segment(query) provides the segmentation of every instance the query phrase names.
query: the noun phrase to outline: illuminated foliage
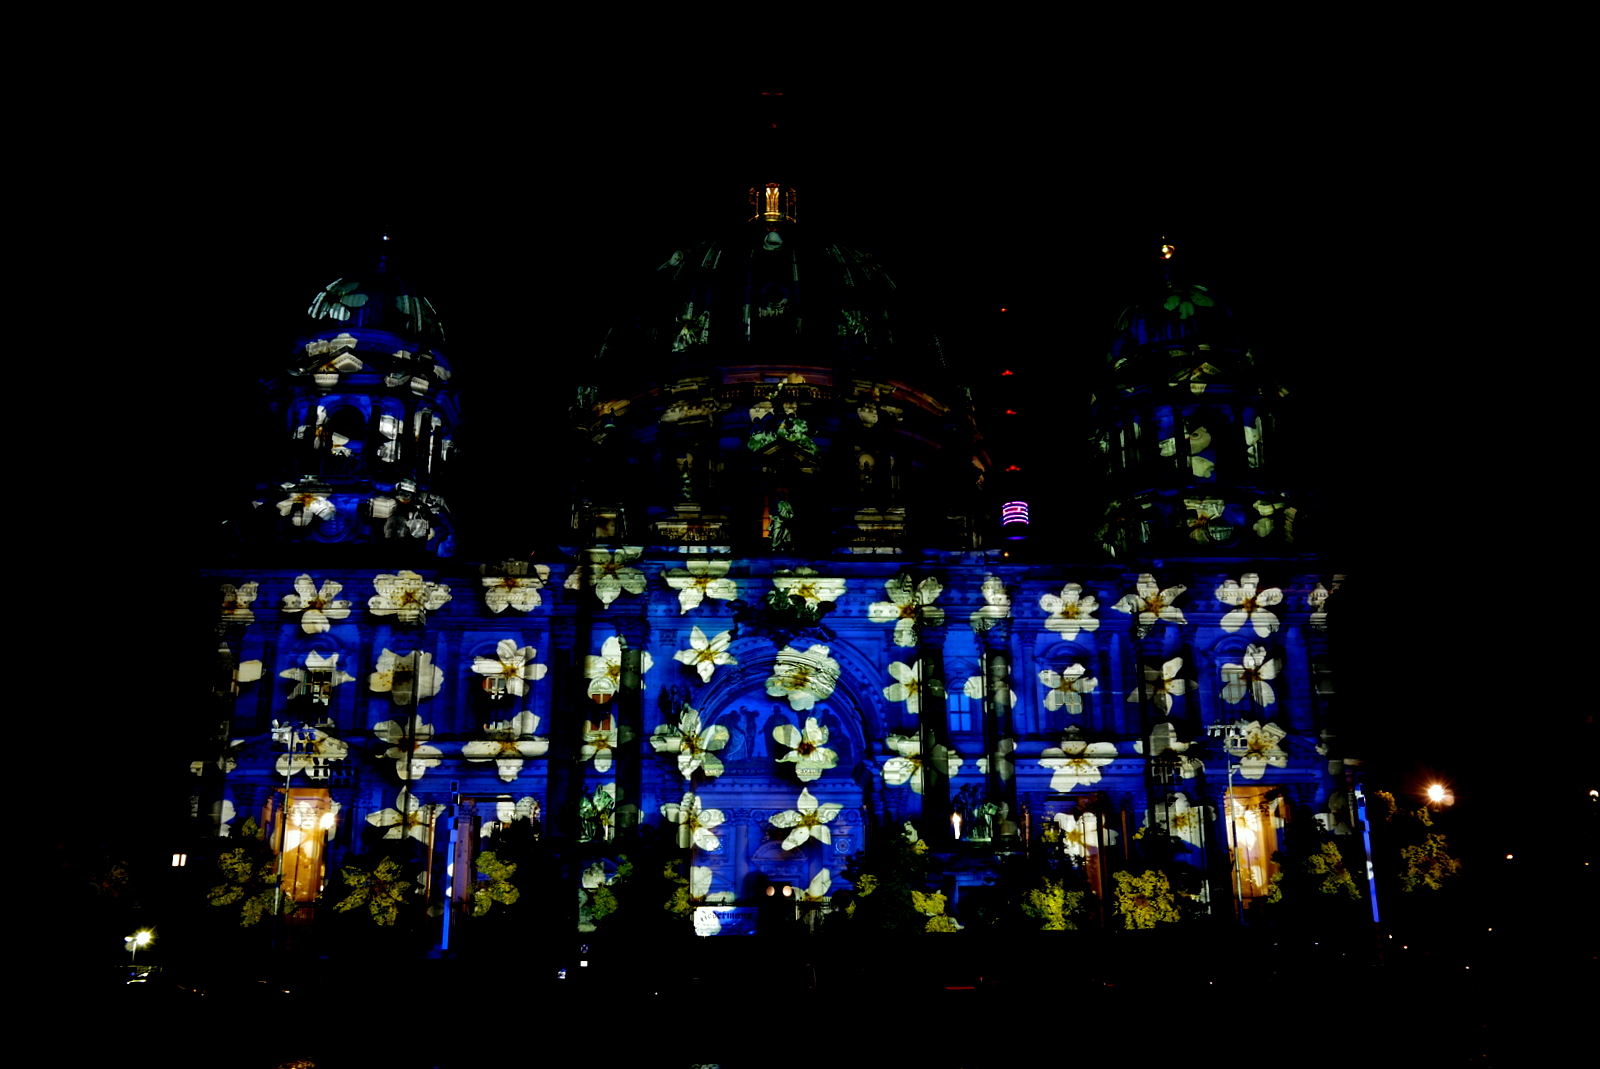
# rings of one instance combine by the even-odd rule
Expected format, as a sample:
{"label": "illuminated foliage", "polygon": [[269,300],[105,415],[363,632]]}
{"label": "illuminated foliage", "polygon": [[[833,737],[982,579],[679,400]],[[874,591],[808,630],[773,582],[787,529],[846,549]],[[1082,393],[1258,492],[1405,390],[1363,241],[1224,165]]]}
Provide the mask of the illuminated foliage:
{"label": "illuminated foliage", "polygon": [[521,891],[509,881],[518,868],[516,863],[501,862],[493,851],[485,851],[478,856],[475,866],[478,876],[472,883],[473,916],[480,917],[487,915],[497,904],[508,906],[518,901]]}
{"label": "illuminated foliage", "polygon": [[265,841],[264,832],[254,819],[247,819],[234,841],[239,845],[219,855],[216,863],[225,881],[209,890],[208,899],[211,905],[219,907],[239,905],[240,926],[252,926],[273,913],[275,906],[283,912],[292,911],[296,905],[292,896],[281,894],[276,883],[276,859],[271,845]]}
{"label": "illuminated foliage", "polygon": [[1402,890],[1409,892],[1421,889],[1436,891],[1441,890],[1446,880],[1460,873],[1463,864],[1449,854],[1447,841],[1443,835],[1429,832],[1420,844],[1403,846],[1401,850],[1401,860],[1403,867],[1400,881]]}
{"label": "illuminated foliage", "polygon": [[1176,922],[1182,918],[1166,873],[1152,869],[1138,875],[1122,872],[1114,873],[1116,908],[1127,929],[1153,929],[1160,923]]}
{"label": "illuminated foliage", "polygon": [[365,907],[372,921],[379,926],[393,927],[412,887],[412,882],[400,878],[400,866],[393,858],[383,858],[370,873],[352,864],[345,866],[339,875],[348,889],[344,898],[333,907],[336,911],[347,912]]}
{"label": "illuminated foliage", "polygon": [[1062,881],[1046,878],[1042,885],[1025,892],[1021,905],[1022,913],[1040,922],[1038,926],[1040,930],[1050,931],[1073,930],[1078,929],[1077,916],[1082,912],[1085,891],[1065,891]]}
{"label": "illuminated foliage", "polygon": [[1361,893],[1346,866],[1338,846],[1332,842],[1324,842],[1317,853],[1309,855],[1304,862],[1305,872],[1317,881],[1317,889],[1321,894],[1338,895],[1354,900],[1360,900]]}
{"label": "illuminated foliage", "polygon": [[1181,321],[1194,316],[1198,308],[1214,306],[1215,301],[1207,292],[1207,287],[1196,284],[1180,284],[1175,285],[1173,292],[1168,295],[1163,303],[1163,308],[1168,311],[1178,310]]}

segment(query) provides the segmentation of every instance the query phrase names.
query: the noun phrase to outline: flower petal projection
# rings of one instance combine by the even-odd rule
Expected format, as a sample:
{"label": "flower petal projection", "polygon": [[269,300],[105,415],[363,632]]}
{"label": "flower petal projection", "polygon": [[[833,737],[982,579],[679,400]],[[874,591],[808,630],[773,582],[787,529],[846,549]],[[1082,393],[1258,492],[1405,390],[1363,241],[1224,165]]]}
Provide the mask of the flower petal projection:
{"label": "flower petal projection", "polygon": [[1256,706],[1263,707],[1276,703],[1276,695],[1269,681],[1277,678],[1279,663],[1270,657],[1264,647],[1253,645],[1248,646],[1243,657],[1243,664],[1227,663],[1222,665],[1221,672],[1225,682],[1221,695],[1228,704],[1237,704],[1248,695]]}
{"label": "flower petal projection", "polygon": [[1188,589],[1181,584],[1165,589],[1161,588],[1151,573],[1143,573],[1138,577],[1135,593],[1126,595],[1112,606],[1114,610],[1137,615],[1137,623],[1141,631],[1147,631],[1161,621],[1183,626],[1187,622],[1181,611],[1174,606],[1175,600]]}
{"label": "flower petal projection", "polygon": [[700,800],[694,792],[685,792],[680,803],[664,803],[660,808],[664,817],[677,826],[676,839],[679,848],[686,849],[693,847],[709,851],[720,850],[720,842],[712,829],[724,824],[725,816],[720,809],[704,809]]}
{"label": "flower petal projection", "polygon": [[831,889],[832,880],[830,870],[822,867],[812,879],[801,896],[801,901],[812,902],[825,902]]}
{"label": "flower petal projection", "polygon": [[1117,832],[1107,824],[1102,824],[1095,812],[1087,811],[1080,813],[1057,813],[1054,818],[1061,833],[1061,849],[1066,856],[1083,860],[1116,842]]}
{"label": "flower petal projection", "polygon": [[463,758],[472,762],[495,761],[500,780],[509,783],[515,781],[524,767],[524,761],[544,755],[548,748],[549,740],[534,735],[541,718],[530,712],[523,712],[509,720],[492,722],[484,725],[485,740],[469,741],[462,746]]}
{"label": "flower petal projection", "polygon": [[537,651],[531,647],[518,648],[514,639],[504,639],[498,643],[495,657],[476,656],[472,667],[473,671],[485,677],[484,688],[490,690],[495,679],[504,679],[504,690],[516,696],[524,696],[529,692],[528,682],[543,679],[549,669],[546,665],[534,663]]}
{"label": "flower petal projection", "polygon": [[308,634],[325,632],[330,629],[332,621],[345,619],[351,612],[352,602],[345,600],[336,600],[343,585],[333,580],[326,580],[319,591],[314,581],[309,574],[303,574],[295,580],[295,593],[285,595],[282,602],[282,610],[287,613],[301,612],[301,629]]}
{"label": "flower petal projection", "polygon": [[657,753],[676,755],[679,773],[688,780],[698,768],[709,779],[723,774],[723,764],[714,751],[722,749],[728,742],[730,735],[728,728],[722,725],[702,726],[699,711],[685,707],[676,725],[660,724],[649,739]]}
{"label": "flower petal projection", "polygon": [[819,724],[815,717],[808,717],[803,731],[789,724],[781,724],[773,729],[773,735],[776,741],[790,750],[777,761],[794,763],[797,777],[803,781],[813,781],[819,778],[825,770],[835,767],[838,759],[836,752],[823,746],[829,739],[829,729]]}
{"label": "flower petal projection", "polygon": [[433,663],[431,654],[421,651],[401,655],[385,648],[379,656],[376,671],[369,676],[369,687],[373,692],[388,692],[395,705],[408,706],[433,697],[443,685],[444,671]]}
{"label": "flower petal projection", "polygon": [[811,608],[823,602],[833,603],[842,598],[846,590],[846,579],[821,577],[810,568],[796,568],[792,574],[775,576],[773,580],[774,589],[789,597],[801,597]]}
{"label": "flower petal projection", "polygon": [[1165,815],[1165,826],[1168,833],[1178,838],[1191,846],[1201,846],[1203,842],[1204,828],[1207,818],[1207,806],[1192,806],[1186,794],[1182,792],[1177,792],[1167,807]]}
{"label": "flower petal projection", "polygon": [[664,576],[667,585],[679,592],[680,614],[688,612],[697,607],[708,597],[727,601],[738,596],[735,582],[725,577],[730,567],[729,562],[720,560],[688,561],[683,568],[669,569]]}
{"label": "flower petal projection", "polygon": [[1044,750],[1039,762],[1041,766],[1055,770],[1051,783],[1051,789],[1058,792],[1069,792],[1079,786],[1088,787],[1101,780],[1100,767],[1113,762],[1117,751],[1114,744],[1107,742],[1086,743],[1072,738],[1064,738],[1059,748],[1052,747]]}
{"label": "flower petal projection", "polygon": [[942,758],[945,762],[947,775],[953,777],[958,774],[960,766],[965,762],[955,752],[937,744],[928,759],[922,755],[920,740],[917,736],[903,736],[890,734],[886,739],[886,746],[898,754],[885,762],[883,775],[886,783],[892,786],[898,786],[909,782],[914,793],[921,794],[924,788],[924,765],[929,760],[936,762]]}
{"label": "flower petal projection", "polygon": [[373,731],[380,738],[392,744],[383,756],[395,760],[397,776],[403,780],[415,780],[424,776],[428,768],[436,767],[441,763],[442,751],[426,742],[434,732],[433,725],[422,721],[419,716],[412,716],[406,721],[383,721],[374,726]]}
{"label": "flower petal projection", "polygon": [[1077,715],[1083,712],[1081,695],[1094,690],[1098,682],[1093,676],[1087,675],[1086,666],[1074,663],[1060,673],[1050,670],[1042,670],[1039,674],[1039,680],[1045,687],[1050,688],[1045,698],[1045,708],[1052,711],[1063,708],[1070,714]]}
{"label": "flower petal projection", "polygon": [[888,665],[888,673],[896,681],[881,691],[890,702],[904,702],[910,715],[919,715],[921,701],[924,695],[937,696],[941,693],[936,681],[925,682],[920,679],[916,661],[909,665],[896,661]]}
{"label": "flower petal projection", "polygon": [[[291,489],[290,496],[276,504],[281,517],[288,518],[294,526],[307,526],[317,519],[328,519],[336,514],[336,508],[326,492],[319,492]],[[294,484],[288,484],[287,489],[292,488]]]}
{"label": "flower petal projection", "polygon": [[336,652],[324,657],[314,650],[309,650],[303,667],[292,667],[279,673],[280,678],[289,679],[314,691],[309,696],[314,703],[327,704],[331,701],[331,689],[344,683],[354,681],[355,677],[338,669],[337,664],[340,654]]}
{"label": "flower petal projection", "polygon": [[508,825],[520,821],[538,822],[540,818],[541,808],[537,799],[532,796],[524,796],[514,803],[508,799],[498,800],[496,804],[496,812],[494,821],[484,821],[480,831],[480,837],[487,838],[497,830],[497,825]]}
{"label": "flower petal projection", "polygon": [[252,581],[236,587],[232,584],[222,584],[220,588],[222,601],[221,608],[221,620],[224,625],[248,625],[254,621],[253,611],[248,607],[257,598],[259,583]]}
{"label": "flower petal projection", "polygon": [[693,907],[693,925],[697,936],[711,936],[720,933],[721,925],[718,910],[712,907],[732,905],[737,899],[732,891],[712,891],[713,869],[705,866],[690,866],[689,885],[687,891],[688,904]]}
{"label": "flower petal projection", "polygon": [[[603,641],[600,656],[586,656],[585,675],[589,680],[587,694],[604,702],[619,690],[622,673],[623,647],[620,637],[612,636]],[[642,650],[640,658],[640,673],[641,677],[653,667],[653,659],[649,652]]]}
{"label": "flower petal projection", "polygon": [[1153,761],[1167,766],[1172,773],[1182,778],[1192,779],[1203,770],[1203,764],[1199,759],[1183,755],[1190,744],[1179,740],[1177,728],[1171,721],[1162,721],[1153,725],[1148,739],[1134,741],[1135,752],[1147,753]]}
{"label": "flower petal projection", "polygon": [[403,570],[396,574],[381,574],[375,577],[374,584],[377,593],[369,599],[369,608],[375,615],[397,615],[400,622],[409,624],[420,623],[425,617],[426,612],[440,608],[451,599],[450,588],[446,585],[425,580],[419,573]]}
{"label": "flower petal projection", "polygon": [[630,740],[632,736],[619,726],[615,717],[605,716],[598,721],[586,720],[583,735],[583,743],[580,753],[580,762],[593,761],[596,772],[605,772],[610,770],[619,745],[624,741]]}
{"label": "flower petal projection", "polygon": [[819,804],[807,789],[803,788],[798,800],[796,809],[775,814],[768,821],[779,829],[792,829],[784,840],[782,846],[783,850],[795,850],[811,838],[831,846],[831,831],[825,825],[835,818],[843,808],[842,804],[833,803]]}
{"label": "flower petal projection", "polygon": [[525,566],[530,570],[528,574],[484,575],[481,580],[485,591],[484,596],[487,607],[493,612],[500,613],[509,607],[528,613],[542,604],[540,591],[549,583],[549,568],[544,565],[535,564]]}
{"label": "flower petal projection", "polygon": [[738,663],[727,651],[732,638],[731,631],[724,631],[709,640],[698,626],[693,626],[690,639],[690,648],[676,652],[674,659],[696,670],[703,682],[709,682],[717,665],[730,665]]}
{"label": "flower petal projection", "polygon": [[1100,627],[1100,621],[1094,618],[1093,613],[1097,611],[1098,603],[1096,597],[1083,595],[1081,585],[1074,583],[1066,583],[1060,596],[1048,594],[1041,596],[1040,607],[1050,614],[1046,621],[1047,628],[1060,634],[1063,640],[1076,640],[1080,632],[1092,632]]}
{"label": "flower petal projection", "polygon": [[1220,625],[1224,631],[1234,632],[1249,624],[1258,636],[1264,637],[1277,629],[1280,624],[1275,614],[1266,609],[1282,602],[1283,596],[1280,588],[1258,589],[1259,577],[1256,573],[1245,573],[1237,583],[1230,579],[1215,589],[1215,595],[1218,600],[1236,608],[1222,617]]}
{"label": "flower petal projection", "polygon": [[787,697],[792,708],[798,711],[811,710],[817,701],[825,699],[832,693],[839,677],[840,665],[829,656],[829,646],[817,644],[803,652],[790,645],[777,655],[774,666],[774,674],[766,680],[767,693],[773,697]]}
{"label": "flower petal projection", "polygon": [[1225,747],[1230,756],[1239,758],[1241,776],[1246,779],[1261,779],[1268,766],[1281,768],[1287,765],[1288,754],[1279,745],[1288,732],[1276,724],[1257,721],[1241,722],[1227,738]]}
{"label": "flower petal projection", "polygon": [[1008,618],[1011,613],[1011,598],[1003,580],[993,575],[986,575],[981,586],[981,591],[985,604],[970,615],[970,624],[974,631],[986,631],[998,620]]}
{"label": "flower petal projection", "polygon": [[326,768],[328,762],[346,759],[349,749],[346,743],[329,735],[317,727],[295,729],[278,729],[273,732],[274,740],[288,745],[291,751],[278,756],[275,765],[278,776],[288,777],[304,772],[309,780],[328,776]]}
{"label": "flower petal projection", "polygon": [[[965,696],[976,701],[983,701],[987,698],[985,676],[970,676],[965,682],[962,689]],[[1005,691],[1008,697],[1010,707],[1014,709],[1020,697],[1010,685],[1009,676],[1006,680]]]}
{"label": "flower petal projection", "polygon": [[403,788],[397,797],[395,807],[372,813],[367,816],[367,822],[375,826],[387,828],[384,839],[400,839],[408,836],[426,843],[433,824],[444,811],[445,806],[436,804],[422,805],[412,791]]}
{"label": "flower petal projection", "polygon": [[917,630],[920,625],[936,627],[944,623],[944,611],[932,604],[942,591],[942,586],[936,579],[929,577],[914,585],[909,575],[903,573],[884,582],[889,600],[870,604],[868,612],[869,619],[877,623],[892,623],[894,627],[893,644],[903,647],[915,647],[917,643]]}
{"label": "flower petal projection", "polygon": [[1144,665],[1142,671],[1144,678],[1142,686],[1129,693],[1127,701],[1147,700],[1163,715],[1170,712],[1173,698],[1185,694],[1188,682],[1180,676],[1183,663],[1181,656],[1167,660],[1158,671],[1153,665]]}
{"label": "flower petal projection", "polygon": [[646,579],[643,572],[631,566],[643,554],[640,549],[625,548],[612,552],[601,549],[587,549],[588,563],[579,565],[568,577],[564,585],[569,590],[591,589],[604,606],[609,606],[623,591],[637,595],[646,589]]}

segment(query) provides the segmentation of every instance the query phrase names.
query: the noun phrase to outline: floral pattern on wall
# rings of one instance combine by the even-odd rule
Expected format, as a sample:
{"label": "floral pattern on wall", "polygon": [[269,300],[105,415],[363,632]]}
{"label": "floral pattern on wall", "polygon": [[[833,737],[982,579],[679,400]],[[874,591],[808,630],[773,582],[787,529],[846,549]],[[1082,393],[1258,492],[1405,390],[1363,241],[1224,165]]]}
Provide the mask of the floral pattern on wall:
{"label": "floral pattern on wall", "polygon": [[334,622],[348,617],[352,608],[352,602],[336,598],[342,590],[342,584],[333,580],[326,580],[319,590],[308,572],[294,581],[295,592],[285,595],[282,601],[282,611],[286,613],[301,613],[300,622],[302,631],[308,635],[328,631]]}
{"label": "floral pattern on wall", "polygon": [[1066,583],[1060,595],[1046,594],[1040,598],[1040,607],[1049,615],[1046,621],[1046,627],[1060,635],[1063,640],[1076,640],[1080,633],[1096,631],[1101,622],[1093,616],[1098,607],[1097,599],[1091,595],[1084,595],[1080,583]]}
{"label": "floral pattern on wall", "polygon": [[665,572],[664,579],[668,586],[677,591],[681,614],[687,613],[700,606],[706,597],[724,600],[737,598],[737,587],[734,581],[725,577],[731,565],[723,560],[688,561],[684,567],[670,569]]}

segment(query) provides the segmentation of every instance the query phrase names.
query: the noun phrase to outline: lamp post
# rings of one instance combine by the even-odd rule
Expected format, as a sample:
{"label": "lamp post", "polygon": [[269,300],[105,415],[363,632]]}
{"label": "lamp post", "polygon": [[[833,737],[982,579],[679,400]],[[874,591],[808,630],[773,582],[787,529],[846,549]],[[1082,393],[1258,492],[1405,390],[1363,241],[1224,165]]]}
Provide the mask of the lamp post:
{"label": "lamp post", "polygon": [[1231,760],[1235,750],[1244,748],[1246,744],[1240,722],[1227,725],[1212,725],[1206,729],[1208,736],[1222,739],[1228,775],[1228,782],[1224,802],[1227,812],[1229,835],[1229,852],[1235,895],[1236,922],[1243,925],[1242,902],[1242,887],[1238,857],[1239,841],[1232,795],[1234,774],[1241,768],[1240,764]]}
{"label": "lamp post", "polygon": [[136,964],[138,950],[142,947],[148,946],[153,941],[153,931],[149,929],[142,929],[125,938],[125,948],[129,950],[131,955],[131,963]]}

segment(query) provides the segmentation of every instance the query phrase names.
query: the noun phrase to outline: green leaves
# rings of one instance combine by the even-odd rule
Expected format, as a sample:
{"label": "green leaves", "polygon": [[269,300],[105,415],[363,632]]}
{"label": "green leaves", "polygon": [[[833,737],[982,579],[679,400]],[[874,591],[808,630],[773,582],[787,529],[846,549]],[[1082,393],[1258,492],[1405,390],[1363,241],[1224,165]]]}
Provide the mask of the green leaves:
{"label": "green leaves", "polygon": [[347,865],[341,872],[341,877],[350,890],[346,897],[334,907],[336,911],[346,912],[366,906],[374,923],[382,926],[391,926],[395,924],[400,909],[412,885],[410,881],[399,878],[401,866],[391,858],[383,858],[371,873],[353,865]]}

